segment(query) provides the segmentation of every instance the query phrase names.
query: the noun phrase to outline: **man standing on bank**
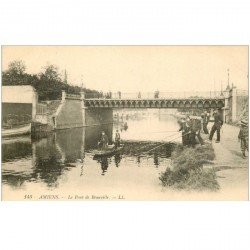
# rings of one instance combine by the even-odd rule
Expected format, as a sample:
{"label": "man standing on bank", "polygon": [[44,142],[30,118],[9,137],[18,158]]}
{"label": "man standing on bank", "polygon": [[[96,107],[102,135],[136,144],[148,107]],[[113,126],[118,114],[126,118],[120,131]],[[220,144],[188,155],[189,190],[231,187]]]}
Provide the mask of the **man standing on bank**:
{"label": "man standing on bank", "polygon": [[241,126],[240,131],[238,137],[239,140],[241,144],[241,149],[243,157],[243,158],[247,158],[246,157],[245,151],[248,151],[248,121],[246,120],[242,120],[241,122]]}
{"label": "man standing on bank", "polygon": [[192,122],[191,131],[190,138],[191,136],[190,142],[192,147],[194,148],[196,143],[196,136],[198,140],[201,145],[204,145],[204,142],[200,134],[200,132],[202,128],[201,118],[196,116],[192,116]]}
{"label": "man standing on bank", "polygon": [[209,134],[207,127],[207,126],[209,122],[210,116],[208,112],[207,111],[203,111],[205,112],[201,114],[202,120],[203,130],[205,134]]}
{"label": "man standing on bank", "polygon": [[189,146],[190,142],[189,143],[190,132],[190,128],[189,124],[190,120],[188,116],[186,119],[184,118],[181,119],[180,124],[180,129],[177,131],[182,131],[182,142],[183,146]]}
{"label": "man standing on bank", "polygon": [[219,143],[220,141],[220,130],[223,124],[223,120],[222,117],[218,111],[220,110],[215,110],[213,114],[214,118],[214,123],[211,130],[209,137],[209,140],[212,141],[213,136],[216,131],[217,133],[217,138],[216,143]]}

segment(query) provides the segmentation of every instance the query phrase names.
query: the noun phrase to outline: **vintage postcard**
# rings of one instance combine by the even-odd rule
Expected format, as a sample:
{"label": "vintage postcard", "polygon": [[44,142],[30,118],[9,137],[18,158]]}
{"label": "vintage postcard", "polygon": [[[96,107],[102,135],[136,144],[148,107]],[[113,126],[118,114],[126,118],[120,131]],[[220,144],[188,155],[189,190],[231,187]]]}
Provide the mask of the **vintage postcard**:
{"label": "vintage postcard", "polygon": [[2,144],[1,174],[2,178],[2,200],[25,200],[29,201],[50,200],[84,201],[103,200],[107,201],[146,200],[248,200],[248,58],[249,46],[2,46],[2,102],[2,126],[1,130]]}

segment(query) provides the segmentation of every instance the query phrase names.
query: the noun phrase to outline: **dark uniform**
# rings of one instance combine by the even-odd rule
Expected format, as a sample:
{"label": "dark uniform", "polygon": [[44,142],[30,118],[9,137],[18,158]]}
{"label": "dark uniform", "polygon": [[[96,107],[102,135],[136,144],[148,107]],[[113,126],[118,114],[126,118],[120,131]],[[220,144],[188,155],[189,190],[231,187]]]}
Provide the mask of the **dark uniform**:
{"label": "dark uniform", "polygon": [[246,157],[245,153],[246,149],[248,152],[248,126],[243,124],[242,123],[238,137],[239,141],[240,139],[241,145],[241,150],[244,158],[245,157]]}
{"label": "dark uniform", "polygon": [[115,135],[115,147],[119,147],[120,145],[121,138],[120,137],[120,133],[117,131]]}
{"label": "dark uniform", "polygon": [[100,146],[104,149],[106,149],[108,145],[108,137],[105,133],[104,135],[102,134],[100,142]]}
{"label": "dark uniform", "polygon": [[182,122],[180,122],[180,127],[179,131],[182,131],[182,142],[183,146],[188,146],[189,144],[190,129],[191,129],[188,123],[189,122],[184,121]]}
{"label": "dark uniform", "polygon": [[214,115],[214,125],[213,125],[209,136],[209,140],[212,140],[213,136],[215,132],[216,130],[217,132],[217,140],[215,141],[220,142],[220,131],[221,127],[223,124],[223,120],[220,114],[216,113]]}
{"label": "dark uniform", "polygon": [[207,127],[208,123],[210,119],[210,115],[208,113],[204,113],[201,117],[202,117],[202,120],[203,130],[205,134],[209,134]]}
{"label": "dark uniform", "polygon": [[198,140],[201,145],[205,144],[204,143],[202,138],[200,134],[201,128],[202,130],[202,125],[201,120],[197,119],[193,119],[192,122],[191,133],[191,137],[190,142],[192,147],[195,147],[196,140],[196,136]]}

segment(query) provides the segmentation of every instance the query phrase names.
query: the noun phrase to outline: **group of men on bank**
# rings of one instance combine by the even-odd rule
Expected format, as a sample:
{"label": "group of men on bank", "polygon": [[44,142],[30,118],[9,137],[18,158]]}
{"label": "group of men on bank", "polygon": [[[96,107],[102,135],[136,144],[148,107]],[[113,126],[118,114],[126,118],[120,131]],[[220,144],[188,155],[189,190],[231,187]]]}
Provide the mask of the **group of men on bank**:
{"label": "group of men on bank", "polygon": [[[209,134],[209,139],[211,142],[215,133],[217,134],[216,143],[220,143],[220,131],[223,124],[223,119],[218,109],[213,111],[212,116],[213,116],[212,120],[210,113],[206,111],[199,116],[191,115],[187,115],[186,118],[181,118],[180,123],[180,127],[179,131],[182,131],[182,142],[184,146],[193,147],[194,149],[196,142],[196,138],[202,146],[204,145],[204,141],[201,136],[201,132],[203,129],[204,134]],[[238,137],[240,144],[243,157],[244,158],[246,157],[245,152],[248,151],[248,121],[244,119],[241,121],[241,125]],[[99,140],[98,144],[102,149],[107,149],[108,145],[108,137],[103,130],[100,141]],[[121,139],[120,132],[116,130],[114,143],[116,148],[120,147]],[[210,121],[213,121],[214,123],[211,129],[210,134],[209,133],[207,126]]]}
{"label": "group of men on bank", "polygon": [[196,142],[196,138],[197,138],[200,144],[204,146],[204,141],[201,136],[201,133],[202,129],[205,134],[209,134],[209,140],[212,140],[213,137],[215,132],[217,132],[217,138],[216,143],[220,142],[220,130],[223,124],[223,120],[218,110],[214,110],[213,113],[213,119],[214,123],[210,132],[210,135],[207,126],[210,121],[210,113],[206,111],[199,116],[194,115],[190,116],[186,116],[186,118],[182,118],[180,122],[180,127],[179,131],[182,131],[182,142],[184,146],[195,147]]}
{"label": "group of men on bank", "polygon": [[[216,131],[216,135],[217,133],[216,143],[220,143],[220,134],[221,128],[223,124],[223,119],[218,109],[213,111],[212,116],[213,116],[212,120],[210,113],[206,111],[199,116],[186,116],[186,118],[182,118],[180,122],[180,127],[179,131],[182,131],[182,142],[184,146],[195,147],[196,141],[196,137],[200,144],[204,146],[204,142],[201,136],[201,130],[203,130],[204,134],[209,134],[209,139],[211,142]],[[238,135],[238,139],[240,143],[243,158],[247,157],[246,156],[245,152],[248,151],[248,121],[244,119],[242,121],[241,119],[240,130]],[[210,121],[213,121],[214,123],[211,129],[210,134],[209,133],[207,126]]]}

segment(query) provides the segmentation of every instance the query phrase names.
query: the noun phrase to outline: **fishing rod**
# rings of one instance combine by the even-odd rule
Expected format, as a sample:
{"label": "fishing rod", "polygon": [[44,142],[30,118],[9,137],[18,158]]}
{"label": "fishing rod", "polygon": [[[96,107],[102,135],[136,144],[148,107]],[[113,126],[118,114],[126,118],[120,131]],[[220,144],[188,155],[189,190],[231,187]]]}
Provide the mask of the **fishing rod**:
{"label": "fishing rod", "polygon": [[167,131],[159,131],[145,132],[137,132],[133,134],[143,134],[156,133],[161,133],[172,132],[176,132],[176,130],[171,130]]}
{"label": "fishing rod", "polygon": [[[176,133],[166,137],[165,139],[169,138],[173,136],[175,136],[180,133],[175,131],[173,132],[177,132]],[[125,140],[124,140],[125,142],[127,141]]]}
{"label": "fishing rod", "polygon": [[[166,142],[162,143],[163,144],[156,146],[158,147],[154,147],[154,148],[149,150],[149,151],[144,152],[145,153],[149,152],[157,148],[166,144],[166,143],[170,143],[169,142]],[[178,134],[180,133],[178,132],[174,134],[167,137],[165,138],[169,138],[177,135]],[[143,151],[142,151],[139,153],[139,155],[143,153]],[[147,148],[147,145],[143,147],[142,150],[145,148],[146,146]]]}
{"label": "fishing rod", "polygon": [[192,132],[188,132],[188,133],[182,135],[175,138],[170,141],[165,142],[160,145],[157,146],[143,153],[147,153],[151,151],[164,145],[168,143],[175,142],[173,141],[183,136],[190,134]]}

